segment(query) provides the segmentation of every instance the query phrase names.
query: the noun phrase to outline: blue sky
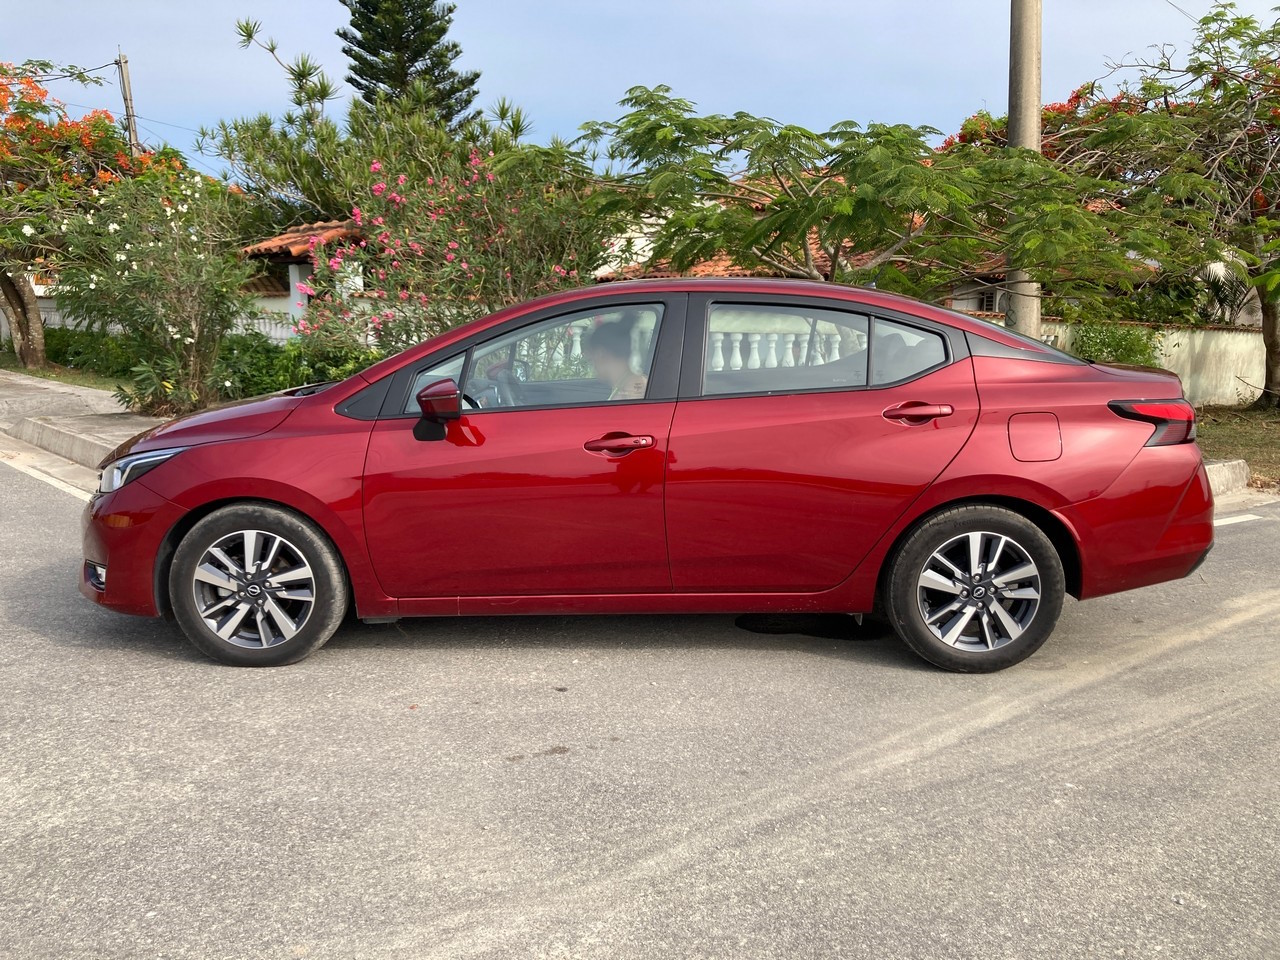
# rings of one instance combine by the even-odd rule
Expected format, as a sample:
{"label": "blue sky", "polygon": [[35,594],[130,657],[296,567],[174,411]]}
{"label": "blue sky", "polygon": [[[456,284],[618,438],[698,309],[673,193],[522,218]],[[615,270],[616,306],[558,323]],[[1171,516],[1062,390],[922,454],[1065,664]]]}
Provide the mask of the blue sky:
{"label": "blue sky", "polygon": [[[904,122],[952,130],[975,109],[1006,110],[1008,0],[647,0],[622,3],[599,0],[459,0],[452,36],[463,46],[462,65],[482,71],[480,105],[505,96],[523,106],[533,119],[535,139],[572,134],[586,120],[616,118],[618,100],[632,85],[666,83],[708,112],[745,110],[820,129],[840,120]],[[151,145],[166,141],[190,154],[194,129],[222,118],[284,110],[288,85],[277,65],[262,51],[238,49],[234,22],[250,14],[279,42],[285,57],[308,51],[338,80],[347,71],[334,30],[347,21],[339,0],[115,0],[107,5],[98,0],[0,0],[0,62],[40,58],[92,67],[114,60],[118,46],[128,54],[142,139]],[[1044,0],[1044,96],[1047,101],[1064,99],[1079,82],[1105,75],[1108,63],[1147,52],[1155,42],[1187,47],[1195,18],[1210,7],[1206,0]],[[68,102],[123,112],[113,70],[105,72],[108,85],[87,89],[57,83],[55,93]],[[1266,19],[1275,0],[1239,0],[1239,9]]]}

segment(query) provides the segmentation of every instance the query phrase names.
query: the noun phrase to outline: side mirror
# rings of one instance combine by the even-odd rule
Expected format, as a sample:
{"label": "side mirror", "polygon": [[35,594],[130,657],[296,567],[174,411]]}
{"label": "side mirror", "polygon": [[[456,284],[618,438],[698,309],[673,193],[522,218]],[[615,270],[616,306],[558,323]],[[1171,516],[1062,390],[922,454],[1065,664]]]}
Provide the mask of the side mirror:
{"label": "side mirror", "polygon": [[423,419],[437,423],[460,419],[462,410],[462,399],[461,390],[457,382],[451,378],[446,378],[424,386],[416,395],[417,400]]}

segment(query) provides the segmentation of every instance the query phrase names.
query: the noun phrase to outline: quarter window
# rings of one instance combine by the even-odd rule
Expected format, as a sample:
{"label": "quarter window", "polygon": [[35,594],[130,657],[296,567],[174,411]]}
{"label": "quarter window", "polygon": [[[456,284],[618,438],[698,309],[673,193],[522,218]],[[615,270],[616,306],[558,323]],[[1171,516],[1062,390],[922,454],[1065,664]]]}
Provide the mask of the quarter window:
{"label": "quarter window", "polygon": [[874,322],[874,333],[871,353],[872,385],[883,385],[909,379],[945,362],[946,350],[943,339],[940,334],[878,318]]}

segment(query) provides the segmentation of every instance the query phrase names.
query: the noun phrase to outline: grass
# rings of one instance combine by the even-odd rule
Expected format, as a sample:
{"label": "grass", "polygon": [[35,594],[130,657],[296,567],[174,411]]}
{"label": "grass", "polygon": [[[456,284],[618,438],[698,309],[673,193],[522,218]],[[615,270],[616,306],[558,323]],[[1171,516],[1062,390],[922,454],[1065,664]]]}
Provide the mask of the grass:
{"label": "grass", "polygon": [[42,369],[27,369],[22,367],[7,342],[0,351],[0,370],[19,373],[73,385],[90,387],[114,392],[119,383],[117,379],[102,376],[92,372],[51,364]]}
{"label": "grass", "polygon": [[1280,409],[1263,410],[1226,407],[1206,407],[1198,412],[1198,441],[1207,459],[1245,459],[1253,472],[1253,484],[1260,486],[1280,484]]}

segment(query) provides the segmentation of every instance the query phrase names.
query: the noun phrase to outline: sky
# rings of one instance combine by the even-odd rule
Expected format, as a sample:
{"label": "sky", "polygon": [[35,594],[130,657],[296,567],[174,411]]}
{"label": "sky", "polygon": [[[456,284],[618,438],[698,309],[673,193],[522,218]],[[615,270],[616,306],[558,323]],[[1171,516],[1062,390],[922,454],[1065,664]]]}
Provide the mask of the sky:
{"label": "sky", "polygon": [[[459,0],[451,35],[464,49],[458,65],[482,71],[478,106],[506,97],[524,108],[533,121],[533,140],[573,136],[582,122],[619,117],[618,101],[630,86],[664,84],[708,113],[743,110],[821,130],[841,120],[923,124],[949,133],[978,108],[1003,114],[1007,104],[1009,0],[631,0]],[[286,110],[289,85],[280,68],[263,50],[240,50],[234,21],[250,15],[277,41],[286,60],[303,51],[318,59],[336,81],[344,78],[347,66],[334,31],[347,23],[347,10],[334,0],[0,0],[0,62],[36,58],[93,68],[114,61],[119,47],[128,57],[140,135],[149,146],[169,142],[209,172],[219,172],[217,161],[203,160],[193,151],[194,130],[222,119]],[[1064,100],[1079,83],[1104,76],[1114,62],[1149,54],[1153,43],[1188,47],[1195,19],[1209,10],[1209,0],[1044,0],[1043,95],[1046,102]],[[96,106],[123,113],[114,67],[100,72],[106,83],[90,88],[55,82],[53,92],[77,111]],[[1269,21],[1275,0],[1238,0],[1239,10]]]}

